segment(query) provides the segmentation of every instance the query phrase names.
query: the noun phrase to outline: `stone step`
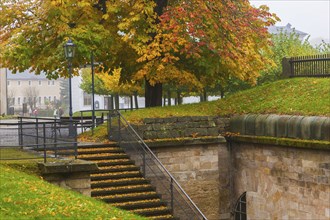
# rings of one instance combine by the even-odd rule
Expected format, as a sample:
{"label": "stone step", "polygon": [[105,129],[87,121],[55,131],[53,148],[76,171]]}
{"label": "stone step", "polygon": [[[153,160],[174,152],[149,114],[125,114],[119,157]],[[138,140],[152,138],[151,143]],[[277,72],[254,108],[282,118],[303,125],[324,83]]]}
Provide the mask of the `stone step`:
{"label": "stone step", "polygon": [[91,185],[93,189],[94,188],[107,187],[124,186],[139,185],[151,183],[142,177],[136,177],[134,178],[130,178],[112,179],[106,180],[92,181]]}
{"label": "stone step", "polygon": [[78,154],[78,159],[88,160],[89,161],[106,160],[126,159],[129,159],[128,155],[124,153],[99,153],[95,154]]}
{"label": "stone step", "polygon": [[112,187],[108,187],[92,188],[92,193],[91,191],[92,197],[104,195],[127,194],[125,193],[135,193],[146,192],[155,191],[155,188],[149,184],[145,184],[141,185],[124,186]]}
{"label": "stone step", "polygon": [[91,161],[97,163],[98,167],[110,166],[121,165],[134,165],[134,162],[133,161],[129,159],[124,158],[122,159],[107,159],[103,160],[105,159],[99,160],[90,160],[90,159],[87,161]]}
{"label": "stone step", "polygon": [[96,148],[109,148],[113,147],[116,148],[120,148],[116,142],[112,142],[114,143],[102,144],[94,144],[96,143],[88,144],[80,144],[78,147],[78,149],[93,148],[93,149]]}
{"label": "stone step", "polygon": [[158,220],[178,220],[180,219],[176,218],[169,214],[165,215],[153,216],[148,217],[149,219]]}
{"label": "stone step", "polygon": [[122,164],[112,165],[109,166],[105,165],[102,166],[98,165],[99,166],[99,170],[92,173],[92,174],[111,173],[119,172],[136,171],[140,171],[140,169],[134,165],[130,163],[126,164]]}
{"label": "stone step", "polygon": [[133,210],[133,212],[139,215],[140,215],[148,217],[154,216],[169,215],[171,214],[169,210],[166,206],[160,206],[162,207],[149,208],[145,208]]}
{"label": "stone step", "polygon": [[158,197],[157,199],[145,200],[135,201],[125,202],[115,203],[111,203],[112,206],[123,209],[133,211],[137,209],[151,208],[155,208],[159,207],[166,206],[166,203],[162,202]]}
{"label": "stone step", "polygon": [[128,171],[118,172],[114,171],[114,172],[101,173],[91,174],[91,179],[92,181],[101,180],[115,179],[128,178],[137,177],[141,177],[141,175],[142,175],[140,171]]}
{"label": "stone step", "polygon": [[124,153],[124,150],[118,147],[109,147],[107,148],[86,148],[78,149],[78,153],[79,155],[82,154],[86,155],[87,154],[92,154],[109,153]]}
{"label": "stone step", "polygon": [[118,194],[102,196],[97,196],[94,198],[100,199],[106,202],[111,203],[121,202],[134,201],[141,200],[154,199],[159,198],[158,194],[156,192],[152,191],[148,192],[132,193],[122,194]]}

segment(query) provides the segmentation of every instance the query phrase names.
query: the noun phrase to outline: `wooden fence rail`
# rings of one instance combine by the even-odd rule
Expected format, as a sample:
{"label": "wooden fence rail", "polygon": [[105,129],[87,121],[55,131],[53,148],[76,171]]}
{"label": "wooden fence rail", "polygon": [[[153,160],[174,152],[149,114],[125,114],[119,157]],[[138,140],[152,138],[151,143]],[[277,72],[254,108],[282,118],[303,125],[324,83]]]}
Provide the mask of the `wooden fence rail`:
{"label": "wooden fence rail", "polygon": [[283,77],[287,78],[292,77],[330,77],[330,54],[320,54],[322,55],[303,56],[287,58],[283,58],[282,63],[282,73]]}

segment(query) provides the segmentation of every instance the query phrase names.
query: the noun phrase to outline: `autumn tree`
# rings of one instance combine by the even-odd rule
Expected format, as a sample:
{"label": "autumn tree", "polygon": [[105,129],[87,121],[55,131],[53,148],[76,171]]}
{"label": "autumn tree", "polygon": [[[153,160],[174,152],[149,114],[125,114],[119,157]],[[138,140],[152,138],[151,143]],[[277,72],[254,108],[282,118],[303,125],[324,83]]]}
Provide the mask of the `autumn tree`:
{"label": "autumn tree", "polygon": [[214,84],[214,81],[232,76],[255,83],[259,71],[272,62],[262,55],[267,52],[269,40],[266,26],[273,24],[276,19],[265,7],[253,8],[247,0],[225,0],[221,1],[211,0],[207,1],[197,0],[184,1],[148,0],[123,1],[119,0],[31,0],[1,0],[0,5],[0,48],[2,52],[0,56],[3,66],[15,71],[22,71],[29,68],[38,74],[42,71],[46,73],[48,78],[56,78],[68,75],[62,46],[70,37],[77,46],[77,52],[73,62],[75,75],[79,66],[89,62],[89,55],[92,50],[99,63],[103,63],[105,71],[121,68],[120,83],[127,83],[131,81],[144,81],[146,90],[146,106],[156,106],[161,104],[162,92],[162,83],[169,83],[201,90],[206,85]]}

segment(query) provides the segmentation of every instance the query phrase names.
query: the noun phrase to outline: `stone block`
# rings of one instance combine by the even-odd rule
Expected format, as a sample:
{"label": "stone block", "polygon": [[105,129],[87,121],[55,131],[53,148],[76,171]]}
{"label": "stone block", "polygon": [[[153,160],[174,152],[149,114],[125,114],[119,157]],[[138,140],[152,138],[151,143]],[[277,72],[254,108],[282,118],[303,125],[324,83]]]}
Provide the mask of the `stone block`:
{"label": "stone block", "polygon": [[304,117],[302,116],[293,116],[289,119],[288,124],[288,137],[291,138],[301,138],[301,121],[302,121]]}
{"label": "stone block", "polygon": [[265,125],[265,136],[277,137],[276,136],[276,130],[277,122],[280,117],[279,115],[270,115],[266,118]]}
{"label": "stone block", "polygon": [[265,128],[266,120],[269,115],[258,115],[255,119],[255,135],[260,136],[265,136]]}
{"label": "stone block", "polygon": [[207,128],[207,136],[218,136],[219,134],[219,129],[217,128]]}
{"label": "stone block", "polygon": [[164,123],[176,123],[177,121],[177,117],[171,117],[167,118],[163,118]]}
{"label": "stone block", "polygon": [[247,117],[245,119],[245,134],[248,135],[255,135],[255,121],[258,115],[257,115],[249,114],[251,115],[247,115]]}
{"label": "stone block", "polygon": [[188,116],[182,116],[184,117],[179,117],[177,118],[178,122],[191,122],[192,121],[192,117]]}
{"label": "stone block", "polygon": [[322,125],[327,118],[328,117],[315,117],[315,118],[312,122],[311,120],[310,128],[311,134],[310,138],[314,140],[322,140]]}
{"label": "stone block", "polygon": [[276,125],[276,136],[279,137],[284,138],[288,137],[288,122],[292,116],[286,115],[282,115],[281,118],[280,116]]}
{"label": "stone block", "polygon": [[245,117],[246,119],[247,115],[238,115],[240,116],[235,116],[230,119],[230,131],[234,133],[245,134]]}
{"label": "stone block", "polygon": [[326,118],[328,119],[325,119],[322,125],[322,133],[321,140],[330,141],[330,117]]}
{"label": "stone block", "polygon": [[156,122],[155,118],[144,118],[143,121],[144,124],[152,124]]}
{"label": "stone block", "polygon": [[72,178],[65,180],[67,186],[73,189],[83,189],[90,188],[91,184],[91,182],[90,178],[80,179],[70,179]]}

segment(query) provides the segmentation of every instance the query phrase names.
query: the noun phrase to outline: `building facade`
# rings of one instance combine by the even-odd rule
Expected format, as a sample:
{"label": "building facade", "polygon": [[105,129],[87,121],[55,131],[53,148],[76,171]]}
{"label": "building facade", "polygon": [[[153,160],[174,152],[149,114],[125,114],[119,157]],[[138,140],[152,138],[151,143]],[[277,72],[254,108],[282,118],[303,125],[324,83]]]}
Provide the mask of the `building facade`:
{"label": "building facade", "polygon": [[61,100],[60,89],[60,84],[61,80],[51,80],[47,79],[45,74],[35,75],[34,73],[30,73],[28,70],[23,72],[14,74],[9,70],[7,70],[7,100],[8,108],[12,109],[16,112],[22,112],[24,103],[27,107],[27,113],[32,111],[36,108],[41,109],[45,109],[54,108],[54,104]]}
{"label": "building facade", "polygon": [[6,69],[4,68],[0,68],[0,115],[5,114],[6,116],[7,112],[7,89],[6,82],[7,84]]}

